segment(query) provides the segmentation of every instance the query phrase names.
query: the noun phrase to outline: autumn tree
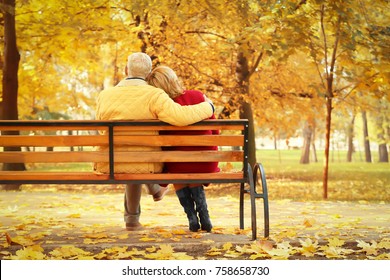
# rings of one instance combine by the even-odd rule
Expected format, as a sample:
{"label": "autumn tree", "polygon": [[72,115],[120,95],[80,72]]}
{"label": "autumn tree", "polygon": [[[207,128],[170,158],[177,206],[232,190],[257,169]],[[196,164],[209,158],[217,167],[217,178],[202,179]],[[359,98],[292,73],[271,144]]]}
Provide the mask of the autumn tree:
{"label": "autumn tree", "polygon": [[[4,56],[3,69],[2,92],[2,114],[1,118],[7,120],[18,120],[18,107],[17,103],[18,91],[18,72],[20,56],[17,46],[15,24],[15,0],[3,0],[2,5],[4,24]],[[25,168],[24,164],[12,163],[5,163],[3,166],[3,170],[24,170]],[[5,147],[4,151],[20,151],[20,147]],[[19,185],[7,185],[5,189],[19,189]],[[18,133],[14,131],[10,131],[8,132],[4,132],[10,135]]]}
{"label": "autumn tree", "polygon": [[[328,193],[328,181],[329,159],[330,142],[332,118],[332,112],[334,108],[334,100],[338,98],[345,98],[346,87],[344,82],[345,78],[345,68],[349,66],[353,67],[356,55],[355,50],[363,45],[365,39],[369,38],[369,33],[362,30],[361,26],[365,26],[368,31],[373,26],[369,26],[363,15],[357,15],[353,12],[357,1],[339,1],[335,0],[326,2],[318,1],[305,1],[301,8],[297,11],[296,16],[307,21],[306,24],[311,27],[303,31],[307,39],[309,52],[312,59],[316,63],[320,80],[322,84],[320,90],[324,98],[326,117],[325,152],[325,156],[323,178],[323,197],[327,199]],[[375,12],[378,12],[380,5],[376,5]],[[365,65],[369,66],[370,62]],[[382,5],[386,5],[383,1]]]}
{"label": "autumn tree", "polygon": [[[347,107],[348,102],[354,98],[356,105],[347,108],[352,112],[365,107],[371,118],[372,108],[363,105],[365,97],[385,94],[384,85],[388,84],[388,71],[385,66],[389,56],[386,47],[387,38],[386,1],[335,1],[293,0],[273,1],[211,1],[201,0],[195,5],[187,1],[160,1],[157,9],[155,1],[106,0],[54,1],[27,0],[18,2],[16,7],[18,43],[21,56],[19,76],[23,81],[19,88],[19,115],[24,119],[33,112],[41,112],[48,108],[49,112],[61,113],[76,118],[93,118],[94,104],[97,93],[105,86],[114,84],[122,78],[127,55],[135,51],[144,51],[152,57],[154,64],[165,64],[172,67],[179,75],[187,88],[196,88],[211,96],[218,108],[218,113],[224,116],[248,118],[251,122],[251,130],[260,127],[276,138],[282,135],[287,138],[300,134],[304,126],[312,127],[312,133],[323,135],[326,129],[327,148],[325,154],[329,157],[329,144],[331,136],[332,111]],[[251,136],[251,164],[256,162],[256,149],[253,130]],[[324,193],[327,188],[328,162],[324,167]],[[311,140],[303,147],[307,152],[302,155],[307,160]],[[322,109],[325,109],[327,118],[323,118]],[[308,141],[313,134],[306,133]],[[357,16],[355,7],[360,10]]]}
{"label": "autumn tree", "polygon": [[[175,69],[183,80],[186,86],[202,90],[215,100],[216,105],[230,104],[230,108],[224,107],[221,114],[227,117],[231,115],[238,109],[238,116],[250,119],[250,161],[253,165],[256,161],[256,152],[254,138],[254,121],[249,94],[250,86],[249,79],[255,71],[256,67],[261,59],[261,53],[256,51],[255,45],[248,46],[249,32],[244,29],[250,25],[258,13],[259,5],[254,2],[240,1],[229,2],[219,1],[212,3],[208,1],[199,1],[197,6],[186,2],[162,2],[159,11],[151,7],[149,2],[145,1],[141,4],[128,4],[128,10],[135,14],[140,14],[141,23],[138,35],[143,44],[142,50],[150,54],[156,63],[168,64]],[[227,26],[227,20],[223,11],[228,11],[237,20],[230,30]],[[255,7],[255,13],[249,7]]]}

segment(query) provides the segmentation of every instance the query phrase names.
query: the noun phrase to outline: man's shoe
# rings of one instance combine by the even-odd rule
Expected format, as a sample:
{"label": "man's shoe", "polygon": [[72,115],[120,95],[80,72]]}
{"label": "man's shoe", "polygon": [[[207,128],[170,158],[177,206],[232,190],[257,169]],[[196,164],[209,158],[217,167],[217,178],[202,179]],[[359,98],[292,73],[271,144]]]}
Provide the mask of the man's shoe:
{"label": "man's shoe", "polygon": [[169,189],[168,187],[162,187],[157,193],[153,195],[153,199],[154,201],[158,201],[162,200],[164,196],[168,193]]}
{"label": "man's shoe", "polygon": [[139,231],[143,229],[143,226],[138,222],[134,223],[126,223],[126,230],[129,231]]}

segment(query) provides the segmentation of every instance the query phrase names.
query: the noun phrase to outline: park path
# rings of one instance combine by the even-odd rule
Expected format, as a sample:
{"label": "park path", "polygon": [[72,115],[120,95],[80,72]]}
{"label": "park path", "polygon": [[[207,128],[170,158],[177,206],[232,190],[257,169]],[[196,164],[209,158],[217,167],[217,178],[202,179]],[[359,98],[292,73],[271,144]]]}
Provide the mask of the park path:
{"label": "park path", "polygon": [[[210,248],[216,248],[229,244],[244,246],[252,244],[249,215],[249,200],[246,204],[246,226],[244,230],[238,230],[238,199],[230,196],[217,197],[208,196],[208,204],[214,228],[212,233],[192,233],[188,231],[186,218],[172,190],[161,202],[154,202],[150,196],[144,194],[142,198],[142,212],[141,221],[145,228],[142,232],[125,232],[122,214],[124,196],[120,193],[108,193],[100,194],[41,191],[0,192],[0,226],[1,234],[0,245],[1,257],[6,258],[24,246],[38,244],[46,250],[53,250],[61,246],[76,246],[95,253],[114,246],[126,246],[139,249],[152,248],[167,244],[176,250],[188,252],[210,252]],[[390,207],[388,203],[318,201],[298,202],[287,200],[270,201],[270,241],[276,244],[285,242],[298,243],[311,239],[319,243],[324,242],[330,238],[335,238],[349,242],[356,242],[360,240],[367,242],[390,240]],[[258,204],[258,233],[260,241],[263,233],[262,203],[259,199]]]}

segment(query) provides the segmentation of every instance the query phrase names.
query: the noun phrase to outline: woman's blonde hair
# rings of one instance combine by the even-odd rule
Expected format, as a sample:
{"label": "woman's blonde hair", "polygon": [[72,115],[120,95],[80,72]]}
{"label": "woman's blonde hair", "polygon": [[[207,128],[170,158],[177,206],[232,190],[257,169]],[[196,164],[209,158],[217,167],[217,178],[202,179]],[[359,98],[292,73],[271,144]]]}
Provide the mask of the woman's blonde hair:
{"label": "woman's blonde hair", "polygon": [[166,66],[158,66],[152,70],[152,71],[148,76],[146,80],[151,85],[162,89],[173,99],[181,95],[184,89],[179,79],[174,71],[170,68]]}

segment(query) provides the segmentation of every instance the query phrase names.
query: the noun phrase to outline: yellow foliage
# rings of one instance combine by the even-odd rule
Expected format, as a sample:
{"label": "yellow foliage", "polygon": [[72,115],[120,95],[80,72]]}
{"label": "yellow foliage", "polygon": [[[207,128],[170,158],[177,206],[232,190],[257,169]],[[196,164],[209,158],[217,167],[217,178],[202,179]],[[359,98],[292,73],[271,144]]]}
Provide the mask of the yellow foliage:
{"label": "yellow foliage", "polygon": [[44,251],[42,247],[39,245],[35,245],[31,246],[28,246],[20,250],[16,251],[16,255],[11,257],[12,260],[42,260],[47,259],[47,256],[42,252]]}
{"label": "yellow foliage", "polygon": [[357,240],[357,246],[363,249],[361,250],[366,253],[368,255],[374,255],[374,256],[378,254],[378,249],[377,245],[378,245],[376,241],[371,241],[372,244],[370,244],[362,240]]}
{"label": "yellow foliage", "polygon": [[147,248],[144,250],[149,253],[153,253],[156,252],[157,248],[154,246]]}
{"label": "yellow foliage", "polygon": [[59,247],[48,253],[50,255],[54,258],[57,259],[79,259],[90,256],[93,254],[90,252],[85,251],[72,245],[65,245],[60,247]]}
{"label": "yellow foliage", "polygon": [[390,238],[386,238],[382,240],[378,243],[377,247],[380,248],[386,249],[390,249]]}
{"label": "yellow foliage", "polygon": [[182,229],[176,230],[178,229],[174,229],[173,231],[172,229],[172,233],[176,235],[185,235],[189,233]]}
{"label": "yellow foliage", "polygon": [[331,247],[340,247],[344,245],[345,243],[345,241],[341,240],[336,237],[334,238],[329,238],[328,240],[330,248]]}
{"label": "yellow foliage", "polygon": [[312,257],[317,251],[318,246],[318,242],[316,240],[313,244],[313,242],[311,239],[307,238],[307,239],[303,241],[301,240],[300,239],[300,243],[302,247],[300,251],[301,254],[307,257]]}
{"label": "yellow foliage", "polygon": [[231,244],[233,243],[227,242],[229,243],[225,243],[222,248],[223,250],[227,250],[231,249],[233,245]]}
{"label": "yellow foliage", "polygon": [[190,256],[185,253],[178,252],[174,252],[173,247],[167,244],[162,244],[161,246],[160,244],[160,249],[155,252],[148,254],[145,256],[147,259],[164,260],[180,259],[181,260],[190,260],[194,258]]}
{"label": "yellow foliage", "polygon": [[81,218],[81,214],[77,213],[73,214],[71,214],[65,217],[70,218],[76,219]]}
{"label": "yellow foliage", "polygon": [[308,219],[304,219],[303,225],[306,227],[312,227],[315,223],[316,222],[314,218],[306,218]]}
{"label": "yellow foliage", "polygon": [[140,241],[145,242],[156,241],[156,238],[144,237],[143,237],[139,239]]}

